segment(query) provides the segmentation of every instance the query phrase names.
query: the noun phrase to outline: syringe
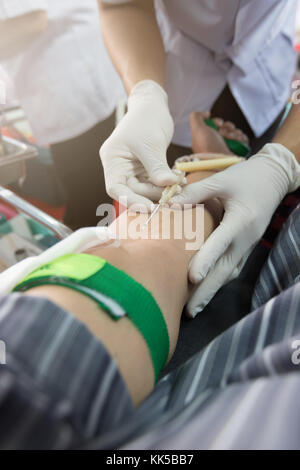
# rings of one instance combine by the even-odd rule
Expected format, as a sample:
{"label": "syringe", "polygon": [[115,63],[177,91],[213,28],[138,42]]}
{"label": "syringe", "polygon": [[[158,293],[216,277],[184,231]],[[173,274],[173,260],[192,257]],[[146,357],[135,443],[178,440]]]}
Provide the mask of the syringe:
{"label": "syringe", "polygon": [[152,212],[150,216],[145,223],[142,228],[146,228],[152,219],[164,204],[168,203],[173,196],[181,191],[181,186],[178,184],[174,184],[174,185],[166,187],[166,188],[163,192],[158,204]]}

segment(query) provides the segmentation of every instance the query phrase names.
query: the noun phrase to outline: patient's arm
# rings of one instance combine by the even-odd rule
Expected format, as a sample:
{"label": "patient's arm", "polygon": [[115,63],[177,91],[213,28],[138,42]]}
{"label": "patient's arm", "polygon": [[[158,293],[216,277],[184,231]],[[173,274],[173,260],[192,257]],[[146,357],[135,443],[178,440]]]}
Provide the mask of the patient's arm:
{"label": "patient's arm", "polygon": [[[107,245],[101,245],[88,250],[88,253],[104,258],[110,263],[133,277],[151,292],[160,307],[165,319],[169,333],[170,341],[170,358],[174,351],[178,335],[181,313],[189,295],[188,274],[188,264],[194,254],[193,250],[186,250],[186,237],[175,239],[174,235],[177,221],[171,220],[171,239],[147,240],[135,240],[128,238],[123,240],[118,248]],[[42,286],[27,291],[27,295],[45,296],[66,309],[88,326],[93,333],[101,340],[116,361],[126,383],[135,404],[140,403],[152,390],[154,383],[154,377],[153,368],[148,348],[143,338],[129,319],[125,317],[116,322],[100,309],[94,301],[75,291],[59,286]],[[204,225],[196,228],[203,231],[204,239],[213,231],[221,219],[222,211],[217,201],[210,201],[207,205],[204,212]],[[162,236],[164,230],[158,222],[169,215],[170,209],[164,208],[153,219],[149,229],[158,235]],[[129,215],[125,213],[110,227],[116,231],[122,231],[126,223],[135,219],[137,215]],[[208,177],[212,173],[202,172],[189,177],[190,182]],[[195,217],[196,209],[188,209],[188,219]],[[149,215],[138,215],[144,222]]]}

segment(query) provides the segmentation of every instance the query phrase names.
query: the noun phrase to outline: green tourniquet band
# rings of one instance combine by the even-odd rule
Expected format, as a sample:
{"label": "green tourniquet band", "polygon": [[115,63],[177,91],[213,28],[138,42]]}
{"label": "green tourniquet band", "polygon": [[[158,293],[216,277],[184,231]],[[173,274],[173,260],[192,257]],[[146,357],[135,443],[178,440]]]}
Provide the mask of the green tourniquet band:
{"label": "green tourniquet band", "polygon": [[[40,285],[58,285],[68,287],[89,296],[104,310],[109,313],[114,320],[121,319],[98,298],[96,294],[101,293],[113,300],[123,308],[130,319],[143,336],[148,346],[151,355],[156,380],[167,360],[169,352],[169,337],[167,328],[164,318],[158,305],[150,292],[123,271],[119,270],[101,258],[86,254],[69,254],[61,257],[39,268],[29,275],[17,287],[13,291],[24,291]],[[87,287],[88,293],[82,290]],[[90,292],[95,291],[95,296]]]}
{"label": "green tourniquet band", "polygon": [[[246,144],[237,140],[224,138],[224,140],[226,144],[230,151],[236,155],[242,157],[248,157],[251,151],[250,147]],[[206,119],[205,121],[206,125],[218,131],[220,129],[219,128],[212,119]]]}

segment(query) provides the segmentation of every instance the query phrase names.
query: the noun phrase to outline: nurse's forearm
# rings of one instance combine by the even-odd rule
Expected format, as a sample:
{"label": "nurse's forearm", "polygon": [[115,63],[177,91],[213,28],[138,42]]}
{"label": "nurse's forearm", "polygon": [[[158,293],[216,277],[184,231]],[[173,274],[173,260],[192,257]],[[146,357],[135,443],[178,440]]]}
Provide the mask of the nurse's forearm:
{"label": "nurse's forearm", "polygon": [[159,29],[157,24],[153,0],[144,0],[132,1],[128,4],[116,5],[108,5],[102,0],[98,0],[100,5],[100,13],[103,37],[112,60],[123,81],[128,94],[137,82],[146,79],[150,79],[155,81],[164,87],[165,79],[165,52]]}
{"label": "nurse's forearm", "polygon": [[274,138],[274,143],[279,143],[283,145],[291,151],[295,156],[298,162],[300,163],[300,135],[299,131],[300,115],[300,105],[294,105],[290,112],[285,122]]}
{"label": "nurse's forearm", "polygon": [[30,44],[32,40],[46,29],[48,22],[47,11],[40,10],[5,20],[0,20],[0,60],[4,60],[19,53]]}

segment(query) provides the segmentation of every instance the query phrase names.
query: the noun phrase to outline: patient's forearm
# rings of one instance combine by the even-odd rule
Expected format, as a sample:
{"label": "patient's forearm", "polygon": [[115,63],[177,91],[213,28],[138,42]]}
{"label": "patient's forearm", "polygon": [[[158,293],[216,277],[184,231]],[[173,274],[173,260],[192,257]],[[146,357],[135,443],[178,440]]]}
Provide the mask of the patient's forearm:
{"label": "patient's forearm", "polygon": [[[89,250],[88,253],[102,257],[137,280],[152,293],[165,318],[170,333],[170,356],[172,355],[176,345],[180,317],[184,306],[189,297],[188,268],[190,260],[205,240],[217,226],[222,217],[222,209],[218,202],[210,201],[206,205],[200,225],[196,228],[201,242],[196,244],[192,250],[188,246],[192,222],[197,224],[195,208],[185,210],[184,217],[181,210],[172,211],[168,208],[163,208],[152,220],[148,228],[148,235],[156,235],[157,239],[153,238],[143,239],[143,231],[139,238],[131,239],[130,228],[130,223],[138,219],[141,225],[147,220],[149,214],[129,214],[125,212],[112,224],[111,228],[118,236],[121,232],[124,237],[124,226],[127,237],[121,240],[121,247],[117,249],[109,246],[98,246]],[[189,176],[187,182],[191,183],[209,176],[213,172],[201,172]],[[164,220],[168,219],[171,213],[170,226],[162,224]],[[183,223],[180,230],[179,223]],[[181,236],[176,239],[176,234]]]}
{"label": "patient's forearm", "polygon": [[[186,249],[187,238],[175,240],[174,235],[176,227],[171,222],[170,240],[163,239],[157,240],[133,240],[129,238],[122,241],[119,248],[100,245],[86,252],[103,258],[116,267],[124,271],[139,282],[152,293],[162,312],[166,322],[170,339],[170,358],[173,353],[176,345],[179,328],[181,313],[188,296],[189,290],[187,273],[189,262],[195,251]],[[143,338],[128,318],[123,318],[117,322],[113,321],[108,315],[101,311],[94,301],[78,293],[63,287],[51,286],[43,286],[28,291],[28,295],[46,296],[69,311],[86,325],[103,343],[115,359],[127,385],[133,399],[134,403],[138,404],[149,394],[154,384],[154,373],[149,351]],[[203,230],[205,238],[213,231],[221,217],[221,210],[217,202],[208,204],[209,210],[205,209],[204,218],[204,226],[197,229]],[[162,212],[153,219],[152,226],[161,234],[162,227],[158,223],[163,214],[167,214],[170,209],[164,208]],[[122,222],[126,223],[127,215],[123,214],[119,220],[114,226],[117,230],[122,228]],[[193,180],[202,178],[210,175],[201,173],[193,176]],[[190,218],[195,212],[194,208],[190,212]],[[129,216],[130,220],[137,216]],[[145,221],[148,215],[143,215]]]}

